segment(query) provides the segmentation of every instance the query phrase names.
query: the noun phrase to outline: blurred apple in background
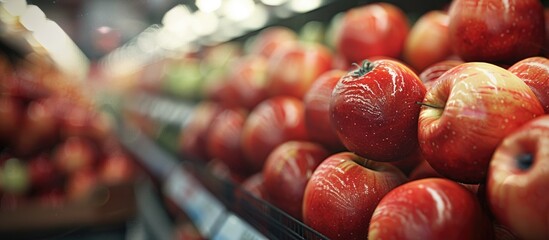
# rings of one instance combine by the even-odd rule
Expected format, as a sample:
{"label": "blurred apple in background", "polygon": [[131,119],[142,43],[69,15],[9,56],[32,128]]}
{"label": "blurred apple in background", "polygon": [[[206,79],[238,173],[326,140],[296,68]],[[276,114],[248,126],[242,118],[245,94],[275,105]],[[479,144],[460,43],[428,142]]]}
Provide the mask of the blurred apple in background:
{"label": "blurred apple in background", "polygon": [[507,227],[521,239],[549,239],[549,223],[546,218],[549,214],[549,176],[548,172],[549,166],[549,122],[549,116],[541,116],[523,125],[505,138],[495,151],[490,163],[487,179],[487,196],[490,208],[499,223]]}
{"label": "blurred apple in background", "polygon": [[68,178],[65,187],[66,195],[68,199],[73,200],[82,200],[88,198],[93,191],[98,186],[99,180],[96,172],[89,168],[85,168],[76,172]]}
{"label": "blurred apple in background", "polygon": [[257,34],[253,40],[250,45],[249,51],[249,55],[257,54],[266,57],[268,60],[280,46],[287,46],[292,45],[297,43],[298,37],[297,33],[291,29],[283,26],[272,26],[266,28],[262,30]]}
{"label": "blurred apple in background", "polygon": [[336,41],[337,51],[343,55],[347,62],[360,64],[364,59],[374,56],[385,56],[393,58],[399,58],[409,31],[409,24],[406,14],[398,7],[389,3],[372,3],[346,10],[340,25],[341,29],[337,31],[338,35]]}
{"label": "blurred apple in background", "polygon": [[247,160],[252,171],[260,171],[262,168],[269,154],[279,145],[287,141],[294,140],[307,140],[309,139],[305,125],[305,115],[303,102],[298,98],[286,96],[279,96],[265,100],[250,112],[244,124],[242,132],[241,141],[242,147]]}
{"label": "blurred apple in background", "polygon": [[474,62],[462,64],[444,73],[427,93],[423,101],[423,105],[419,118],[419,132],[418,137],[423,156],[436,171],[447,178],[465,183],[479,183],[485,180],[490,159],[495,149],[505,137],[523,124],[536,117],[544,114],[541,104],[530,88],[520,79],[508,71],[493,64]]}
{"label": "blurred apple in background", "polygon": [[335,151],[344,149],[343,145],[339,139],[335,130],[330,121],[329,108],[333,90],[340,79],[342,77],[348,73],[342,70],[331,70],[324,73],[317,78],[304,96],[305,114],[306,128],[311,140],[321,144],[330,150]]}
{"label": "blurred apple in background", "polygon": [[391,190],[407,181],[405,175],[397,168],[387,163],[377,162],[363,158],[349,152],[342,152],[330,156],[319,165],[313,173],[305,189],[303,204],[303,219],[304,223],[331,239],[365,239],[368,234],[368,228],[372,214],[375,208],[383,196]]}
{"label": "blurred apple in background", "polygon": [[449,31],[451,44],[455,53],[466,62],[477,61],[512,64],[519,60],[539,54],[544,43],[545,33],[543,5],[540,0],[516,0],[512,1],[500,0],[479,1],[475,0],[453,0],[450,6],[449,13]]}
{"label": "blurred apple in background", "polygon": [[24,162],[17,158],[11,158],[6,160],[3,164],[0,169],[0,181],[2,185],[2,189],[4,193],[13,194],[21,196],[25,194],[29,189],[31,185],[31,180],[29,175],[29,171],[27,167]]}
{"label": "blurred apple in background", "polygon": [[331,69],[333,60],[330,50],[326,47],[317,43],[301,43],[295,45],[277,48],[268,62],[267,71],[267,90],[271,97],[284,95],[291,96],[302,99],[313,83],[321,74]]}
{"label": "blurred apple in background", "polygon": [[221,103],[225,104],[229,103],[230,106],[242,107],[249,110],[253,109],[259,103],[268,98],[267,83],[267,58],[261,55],[250,55],[239,59],[233,63],[226,83],[227,86],[222,90],[227,92],[222,94]]}
{"label": "blurred apple in background", "polygon": [[313,172],[321,162],[329,156],[329,152],[325,148],[318,144],[312,142],[300,141],[289,141],[280,145],[271,152],[268,157],[262,171],[264,178],[264,187],[268,201],[298,220],[302,220],[302,206],[304,190],[307,183]]}
{"label": "blurred apple in background", "polygon": [[61,180],[61,175],[60,173],[47,153],[44,153],[28,160],[27,164],[30,177],[30,181],[32,188],[39,191],[51,188]]}
{"label": "blurred apple in background", "polygon": [[25,109],[22,102],[16,98],[8,96],[4,96],[0,95],[0,147],[9,145],[16,137],[20,128],[24,113]]}
{"label": "blurred apple in background", "polygon": [[404,60],[416,71],[420,72],[429,66],[445,59],[452,54],[452,48],[450,44],[448,29],[449,17],[446,12],[438,10],[432,10],[421,15],[411,28],[404,45],[403,54]]}
{"label": "blurred apple in background", "polygon": [[329,111],[332,125],[346,149],[359,155],[377,161],[395,161],[408,155],[417,149],[418,145],[417,138],[417,124],[420,106],[415,103],[422,100],[426,90],[421,81],[416,74],[402,63],[392,60],[380,59],[372,62],[365,60],[362,65],[349,72],[338,82],[333,91]]}
{"label": "blurred apple in background", "polygon": [[107,154],[107,155],[101,162],[101,164],[98,169],[98,177],[101,182],[108,184],[114,184],[127,183],[131,181],[136,174],[137,170],[133,159],[130,158],[128,154],[121,152],[112,152]]}
{"label": "blurred apple in background", "polygon": [[180,137],[180,152],[185,156],[189,156],[205,162],[209,161],[211,158],[208,153],[207,148],[207,142],[208,132],[214,119],[224,108],[218,103],[211,101],[202,101],[196,105],[191,116],[189,117],[188,121],[182,127]]}
{"label": "blurred apple in background", "polygon": [[428,91],[432,86],[438,80],[440,76],[446,72],[454,67],[464,63],[463,61],[459,60],[444,60],[433,64],[429,66],[421,72],[420,71],[419,77],[425,86]]}
{"label": "blurred apple in background", "polygon": [[242,108],[228,108],[219,113],[218,115],[213,121],[210,128],[207,139],[207,149],[211,157],[221,161],[236,175],[246,177],[252,174],[253,172],[249,166],[240,143],[244,124],[248,115],[248,111]]}
{"label": "blurred apple in background", "polygon": [[74,174],[80,171],[85,169],[92,168],[96,163],[98,155],[98,150],[94,144],[87,139],[78,137],[70,137],[56,146],[53,153],[52,159],[58,169],[64,173],[69,175]]}
{"label": "blurred apple in background", "polygon": [[18,155],[26,157],[38,152],[39,150],[46,149],[51,146],[57,141],[59,121],[54,112],[54,105],[50,103],[47,99],[32,101],[28,106],[20,127],[20,131],[16,137],[13,147],[13,151]]}
{"label": "blurred apple in background", "polygon": [[509,71],[517,76],[525,82],[529,86],[540,101],[543,107],[546,114],[549,113],[549,59],[542,57],[531,57],[522,60],[514,64],[508,68]]}
{"label": "blurred apple in background", "polygon": [[448,179],[438,178],[428,178],[409,182],[395,188],[383,197],[375,209],[369,227],[368,239],[477,239],[490,239],[492,235],[491,221],[484,213],[475,195],[464,187],[457,183]]}

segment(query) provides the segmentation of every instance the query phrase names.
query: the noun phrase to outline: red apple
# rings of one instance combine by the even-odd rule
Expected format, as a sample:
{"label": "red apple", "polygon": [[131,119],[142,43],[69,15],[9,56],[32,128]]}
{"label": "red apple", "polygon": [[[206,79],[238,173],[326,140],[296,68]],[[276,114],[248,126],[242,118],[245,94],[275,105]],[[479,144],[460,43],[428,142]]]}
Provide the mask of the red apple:
{"label": "red apple", "polygon": [[335,130],[330,122],[329,107],[333,90],[338,82],[347,72],[342,70],[331,70],[321,75],[314,82],[304,97],[305,114],[306,128],[311,140],[317,142],[330,149],[335,151],[344,149],[343,145],[339,139]]}
{"label": "red apple", "polygon": [[516,75],[521,79],[529,86],[540,101],[543,107],[546,114],[549,113],[549,59],[542,57],[532,57],[521,60],[507,69],[512,73]]}
{"label": "red apple", "polygon": [[450,44],[448,29],[449,17],[447,13],[439,10],[432,10],[421,15],[417,21],[413,25],[406,39],[403,51],[403,57],[406,62],[417,71],[422,71],[429,66],[445,59],[452,54],[452,48]]}
{"label": "red apple", "polygon": [[24,156],[29,156],[38,151],[47,148],[57,141],[59,122],[53,111],[54,106],[46,99],[33,101],[28,105],[25,117],[23,119],[21,125],[21,130],[19,131],[14,143],[13,151],[19,155]]}
{"label": "red apple", "polygon": [[367,158],[378,161],[395,161],[412,153],[418,147],[417,138],[417,124],[420,107],[415,103],[422,100],[426,90],[418,76],[406,66],[397,61],[381,59],[372,62],[366,61],[360,66],[340,79],[333,92],[329,110],[332,124],[345,147],[350,151]]}
{"label": "red apple", "polygon": [[545,38],[544,11],[542,3],[538,0],[491,0],[487,1],[469,0],[453,0],[449,10],[449,27],[450,41],[454,51],[460,58],[467,62],[476,61],[482,61],[494,63],[513,63],[522,59],[539,54]]}
{"label": "red apple", "polygon": [[208,132],[214,119],[224,108],[218,103],[206,100],[199,103],[195,108],[187,123],[182,128],[179,141],[180,146],[180,150],[183,155],[190,156],[206,162],[210,160],[210,157],[207,150],[207,142]]}
{"label": "red apple", "polygon": [[477,239],[489,239],[492,235],[491,221],[484,213],[475,195],[464,187],[453,181],[441,178],[427,178],[409,182],[395,188],[383,197],[375,209],[369,227],[368,239]]}
{"label": "red apple", "polygon": [[270,96],[276,96],[287,95],[302,99],[313,83],[322,73],[332,69],[332,55],[329,49],[321,44],[311,43],[308,44],[302,43],[286,47],[277,49],[269,60],[267,68],[267,90]]}
{"label": "red apple", "polygon": [[222,103],[231,102],[235,106],[243,107],[249,110],[253,109],[259,103],[268,98],[267,83],[267,58],[261,55],[249,55],[234,62],[228,76],[226,91],[232,93],[225,98],[232,97],[232,99],[223,99]]}
{"label": "red apple", "polygon": [[291,140],[309,140],[305,126],[304,106],[302,101],[294,97],[284,96],[280,96],[267,99],[261,103],[253,110],[250,113],[244,124],[241,137],[241,142],[244,153],[252,171],[259,171],[262,169],[267,157],[278,145]]}
{"label": "red apple", "polygon": [[427,90],[429,90],[439,77],[447,71],[453,68],[454,67],[464,63],[463,61],[459,60],[443,60],[432,65],[423,70],[419,75],[419,77],[424,84]]}
{"label": "red apple", "polygon": [[375,208],[383,196],[397,186],[406,182],[406,178],[400,170],[390,164],[369,160],[349,152],[343,152],[332,155],[322,162],[313,173],[305,189],[303,204],[303,220],[305,224],[318,231],[330,239],[363,239],[367,237],[370,220]]}
{"label": "red apple", "polygon": [[506,70],[495,65],[487,63],[472,62],[462,64],[453,68],[442,75],[434,86],[427,92],[419,118],[419,130],[418,137],[423,156],[436,171],[447,178],[465,183],[479,183],[485,180],[489,162],[494,151],[502,139],[527,121],[544,114],[541,104],[530,88],[518,77]]}
{"label": "red apple", "polygon": [[95,145],[87,139],[78,137],[70,137],[65,140],[57,145],[54,150],[53,156],[53,160],[57,168],[64,173],[69,174],[74,174],[84,169],[94,167],[98,153]]}
{"label": "red apple", "polygon": [[304,141],[289,141],[280,145],[270,153],[264,166],[262,171],[264,178],[264,186],[268,201],[298,220],[302,220],[302,204],[305,187],[311,176],[314,171],[321,162],[329,156],[329,152],[325,148],[318,144]]}
{"label": "red apple", "polygon": [[99,180],[107,184],[113,184],[126,183],[132,181],[136,173],[136,167],[133,159],[128,155],[123,152],[115,152],[113,153],[108,153],[105,159],[104,158],[100,167],[99,166],[98,174]]}
{"label": "red apple", "polygon": [[244,124],[249,113],[244,108],[230,108],[223,111],[213,120],[207,138],[207,149],[211,157],[221,161],[233,172],[237,175],[246,176],[251,175],[252,171],[248,165],[240,141],[242,134]]}
{"label": "red apple", "polygon": [[65,189],[68,199],[73,200],[82,200],[87,198],[91,195],[94,190],[98,185],[98,178],[96,172],[89,168],[86,168],[74,173],[74,174],[69,177],[66,183]]}
{"label": "red apple", "polygon": [[60,174],[56,168],[53,162],[48,155],[45,153],[37,156],[31,159],[27,163],[27,165],[30,177],[30,182],[33,189],[42,190],[52,188],[60,179]]}
{"label": "red apple", "polygon": [[396,6],[389,3],[371,3],[366,5],[355,7],[345,12],[336,41],[337,49],[349,63],[360,63],[365,59],[374,56],[385,56],[394,58],[398,58],[401,54],[405,41],[409,31],[409,24],[406,16],[404,12]]}
{"label": "red apple", "polygon": [[0,96],[0,146],[6,146],[12,143],[13,139],[15,139],[21,127],[21,123],[23,118],[24,112],[24,108],[23,103],[16,98],[8,96]]}
{"label": "red apple", "polygon": [[259,32],[256,36],[251,45],[250,50],[250,54],[258,54],[267,58],[269,58],[272,56],[276,49],[282,46],[292,45],[297,43],[298,37],[297,33],[291,29],[286,27],[280,26],[272,26],[264,29]]}
{"label": "red apple", "polygon": [[523,125],[505,138],[495,151],[490,162],[487,180],[487,195],[489,206],[499,223],[507,227],[521,239],[549,239],[549,222],[547,221],[549,214],[549,174],[547,174],[549,167],[549,124],[549,115],[537,118]]}

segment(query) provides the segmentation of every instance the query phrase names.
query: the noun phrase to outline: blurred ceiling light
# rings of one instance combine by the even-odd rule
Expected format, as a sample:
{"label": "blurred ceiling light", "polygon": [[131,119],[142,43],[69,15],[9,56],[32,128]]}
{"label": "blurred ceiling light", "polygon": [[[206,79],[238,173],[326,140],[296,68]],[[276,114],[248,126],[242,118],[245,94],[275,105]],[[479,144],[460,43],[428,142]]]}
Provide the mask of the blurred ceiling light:
{"label": "blurred ceiling light", "polygon": [[241,21],[246,19],[253,13],[255,6],[255,4],[253,0],[229,0],[224,3],[223,8],[223,14],[229,19],[235,21]]}
{"label": "blurred ceiling light", "polygon": [[195,4],[201,12],[213,12],[220,8],[222,1],[220,0],[196,0]]}
{"label": "blurred ceiling light", "polygon": [[179,4],[166,12],[162,19],[162,23],[164,27],[174,32],[183,32],[187,30],[188,28],[190,12],[188,8],[186,6]]}
{"label": "blurred ceiling light", "polygon": [[30,31],[34,31],[41,25],[46,21],[46,17],[43,11],[38,7],[34,5],[28,5],[26,9],[22,15],[21,14],[20,20],[21,24],[28,30]]}
{"label": "blurred ceiling light", "polygon": [[255,30],[260,28],[266,25],[269,20],[269,13],[266,7],[262,5],[256,5],[253,12],[250,16],[246,21],[242,21],[241,24],[244,28],[251,30]]}
{"label": "blurred ceiling light", "polygon": [[307,12],[315,9],[321,6],[323,1],[321,0],[291,0],[288,7],[292,10],[296,12],[301,13]]}
{"label": "blurred ceiling light", "polygon": [[10,14],[13,16],[19,16],[24,13],[27,7],[27,3],[26,0],[8,0],[6,1],[2,1],[2,5],[5,10]]}
{"label": "blurred ceiling light", "polygon": [[261,0],[262,3],[266,5],[274,6],[278,6],[283,4],[287,2],[289,0]]}
{"label": "blurred ceiling light", "polygon": [[209,13],[200,11],[196,11],[193,15],[192,19],[192,23],[190,25],[191,28],[194,33],[200,36],[208,35],[213,33],[218,29],[219,21],[218,17],[213,13]]}

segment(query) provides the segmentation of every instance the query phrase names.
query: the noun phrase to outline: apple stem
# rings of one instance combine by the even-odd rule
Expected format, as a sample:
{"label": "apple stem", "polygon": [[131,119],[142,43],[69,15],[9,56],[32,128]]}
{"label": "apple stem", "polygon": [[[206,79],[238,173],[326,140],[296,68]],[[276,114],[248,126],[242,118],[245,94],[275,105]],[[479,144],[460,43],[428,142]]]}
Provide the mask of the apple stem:
{"label": "apple stem", "polygon": [[445,109],[442,107],[426,103],[420,102],[416,102],[416,104],[429,107],[439,109]]}
{"label": "apple stem", "polygon": [[532,165],[534,161],[534,156],[530,153],[522,153],[516,157],[517,161],[517,167],[522,170],[526,170],[530,168]]}
{"label": "apple stem", "polygon": [[356,63],[352,63],[352,65],[356,66],[358,69],[352,72],[354,77],[359,77],[363,76],[369,72],[372,71],[375,66],[374,63],[371,62],[367,60],[362,61],[362,65],[360,65]]}

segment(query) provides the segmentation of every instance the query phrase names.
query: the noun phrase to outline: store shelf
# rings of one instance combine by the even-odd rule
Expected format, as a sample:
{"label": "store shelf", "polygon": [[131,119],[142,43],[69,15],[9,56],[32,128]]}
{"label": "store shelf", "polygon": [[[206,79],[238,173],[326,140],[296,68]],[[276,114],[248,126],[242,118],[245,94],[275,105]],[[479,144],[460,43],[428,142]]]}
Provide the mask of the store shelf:
{"label": "store shelf", "polygon": [[[204,237],[212,239],[327,239],[324,236],[265,201],[257,198],[244,190],[238,185],[226,179],[222,179],[210,172],[200,160],[178,154],[164,149],[137,128],[121,120],[118,126],[118,131],[121,141],[154,176],[160,183],[164,196],[174,203],[187,214]],[[147,111],[147,106],[156,109],[154,102],[167,104],[164,113],[168,114],[179,111],[184,115],[188,115],[192,113],[190,106],[176,101],[168,103],[170,100],[148,96],[140,95],[141,101],[150,101],[149,104],[135,104],[140,101],[132,100],[129,108],[152,117],[151,111]],[[157,119],[170,119],[156,112]]]}

